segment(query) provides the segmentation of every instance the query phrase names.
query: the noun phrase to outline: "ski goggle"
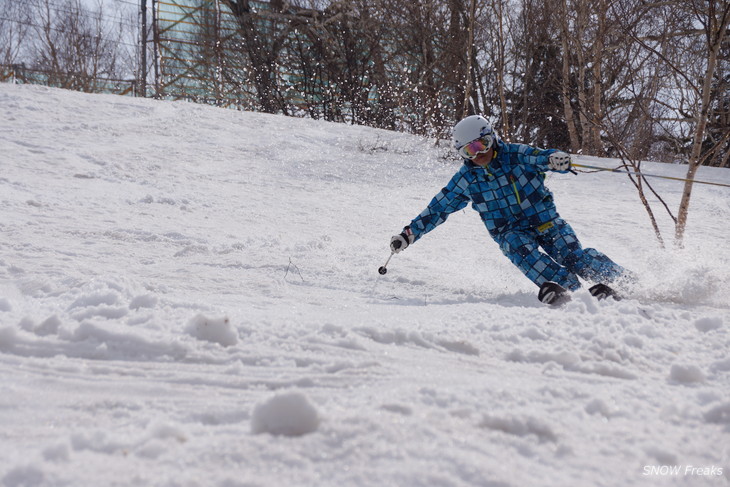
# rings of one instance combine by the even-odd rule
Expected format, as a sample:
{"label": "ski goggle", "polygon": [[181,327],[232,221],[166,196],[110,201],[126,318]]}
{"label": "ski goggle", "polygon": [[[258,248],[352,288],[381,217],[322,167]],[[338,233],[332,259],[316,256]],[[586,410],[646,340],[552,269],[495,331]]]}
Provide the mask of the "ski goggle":
{"label": "ski goggle", "polygon": [[472,141],[461,147],[458,151],[461,156],[467,159],[473,160],[475,158],[480,154],[487,152],[492,147],[493,141],[493,136],[490,134],[486,134],[481,137]]}

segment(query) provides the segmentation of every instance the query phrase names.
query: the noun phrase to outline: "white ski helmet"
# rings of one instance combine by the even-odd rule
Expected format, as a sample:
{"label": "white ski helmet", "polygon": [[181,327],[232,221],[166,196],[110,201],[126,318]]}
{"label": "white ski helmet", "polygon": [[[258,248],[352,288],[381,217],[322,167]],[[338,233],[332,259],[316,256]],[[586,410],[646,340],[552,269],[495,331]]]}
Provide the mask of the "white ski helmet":
{"label": "white ski helmet", "polygon": [[490,123],[483,117],[479,115],[472,115],[463,119],[457,123],[453,130],[453,140],[454,148],[458,151],[468,143],[485,136],[489,134],[494,142],[496,139],[496,135],[493,130]]}

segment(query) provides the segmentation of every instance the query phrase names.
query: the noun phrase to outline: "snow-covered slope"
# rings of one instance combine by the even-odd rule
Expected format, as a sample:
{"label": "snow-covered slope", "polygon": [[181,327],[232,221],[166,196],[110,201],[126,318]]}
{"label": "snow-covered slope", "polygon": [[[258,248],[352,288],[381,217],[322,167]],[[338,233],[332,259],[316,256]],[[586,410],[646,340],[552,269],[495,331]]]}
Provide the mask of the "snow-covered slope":
{"label": "snow-covered slope", "polygon": [[[730,189],[695,185],[685,250],[660,250],[634,189],[625,176],[609,173],[549,176],[559,210],[583,240],[643,276],[634,300],[596,302],[583,290],[561,309],[546,308],[534,298],[536,289],[501,254],[474,212],[466,209],[391,261],[385,277],[376,272],[389,255],[388,239],[419,213],[459,166],[457,161],[431,140],[366,128],[169,102],[84,94],[40,87],[0,84],[0,486],[531,486],[727,485],[730,474],[730,307],[727,296],[730,285]],[[672,209],[678,206],[682,183],[659,179],[652,181]],[[683,177],[682,167],[646,163],[645,171]],[[702,168],[697,178],[730,182],[730,171]],[[673,234],[670,217],[658,214],[667,239]],[[676,473],[655,466],[681,467]]]}

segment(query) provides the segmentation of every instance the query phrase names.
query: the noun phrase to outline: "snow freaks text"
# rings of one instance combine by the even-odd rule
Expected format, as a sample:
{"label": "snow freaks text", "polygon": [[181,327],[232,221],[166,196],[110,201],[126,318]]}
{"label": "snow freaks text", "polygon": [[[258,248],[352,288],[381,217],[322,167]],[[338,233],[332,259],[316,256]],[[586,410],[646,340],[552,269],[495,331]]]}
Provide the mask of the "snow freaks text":
{"label": "snow freaks text", "polygon": [[672,466],[664,465],[647,465],[643,467],[643,475],[648,476],[723,476],[723,468],[714,466],[699,466],[685,465],[687,466],[677,465]]}

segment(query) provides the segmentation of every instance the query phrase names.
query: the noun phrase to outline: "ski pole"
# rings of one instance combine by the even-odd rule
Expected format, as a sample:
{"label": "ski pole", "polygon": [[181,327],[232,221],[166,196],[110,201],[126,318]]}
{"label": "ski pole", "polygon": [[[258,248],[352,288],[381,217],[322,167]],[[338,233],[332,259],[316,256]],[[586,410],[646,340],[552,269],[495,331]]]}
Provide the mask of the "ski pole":
{"label": "ski pole", "polygon": [[384,265],[380,267],[379,268],[378,270],[379,274],[384,275],[387,273],[387,266],[392,257],[395,253],[393,250],[390,255]]}
{"label": "ski pole", "polygon": [[[587,169],[591,169],[610,172],[629,174],[639,176],[660,178],[681,181],[688,181],[688,179],[661,175],[651,174],[640,172],[619,169],[617,168],[611,168],[573,163],[572,166]],[[696,180],[692,180],[693,183],[713,185],[726,187],[730,187],[730,184],[711,182]]]}

